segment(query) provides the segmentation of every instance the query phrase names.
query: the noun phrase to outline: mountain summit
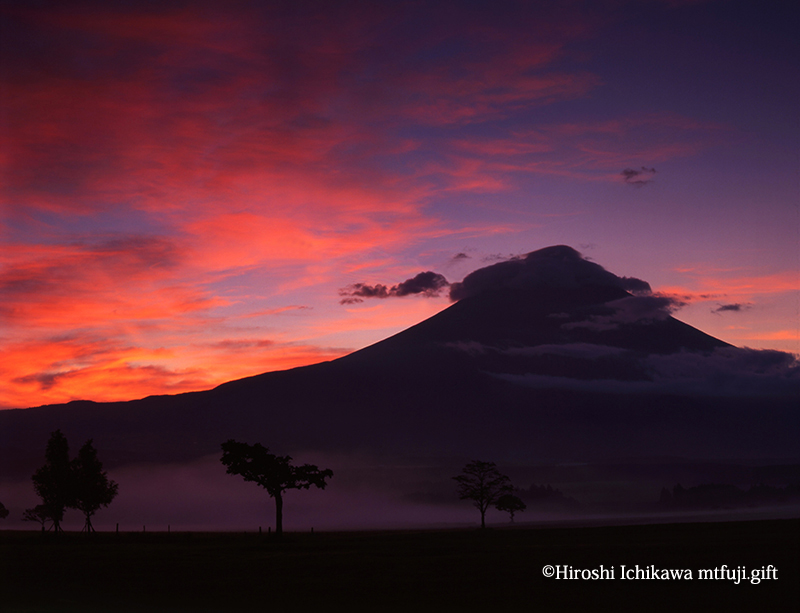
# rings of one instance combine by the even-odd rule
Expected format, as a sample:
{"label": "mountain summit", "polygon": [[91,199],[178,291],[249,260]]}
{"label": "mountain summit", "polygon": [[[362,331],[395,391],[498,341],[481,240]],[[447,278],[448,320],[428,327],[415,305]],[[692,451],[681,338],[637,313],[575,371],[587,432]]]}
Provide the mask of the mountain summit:
{"label": "mountain summit", "polygon": [[479,457],[532,462],[663,455],[703,458],[762,457],[795,458],[797,454],[799,379],[793,355],[735,348],[673,318],[675,299],[654,293],[643,280],[616,276],[567,246],[553,246],[477,270],[449,288],[455,304],[427,320],[374,345],[329,362],[232,381],[205,392],[155,397],[124,403],[81,402],[0,413],[0,452],[8,470],[29,470],[50,432],[60,427],[71,440],[94,439],[110,463],[181,460],[217,452],[221,441],[233,438],[263,442],[276,449],[378,453],[394,457]]}
{"label": "mountain summit", "polygon": [[623,350],[636,350],[648,353],[666,353],[684,350],[709,351],[727,344],[675,320],[670,313],[679,303],[670,297],[653,294],[648,283],[639,279],[617,276],[585,258],[568,246],[554,246],[477,270],[451,286],[451,297],[458,304],[393,338],[413,337],[417,344],[426,340],[444,343],[480,344],[496,349],[517,349],[556,345],[591,344]]}
{"label": "mountain summit", "polygon": [[559,245],[538,250],[521,257],[514,258],[471,272],[461,283],[454,283],[451,287],[451,299],[458,300],[483,293],[507,289],[525,290],[523,289],[605,287],[631,291],[651,292],[649,284],[641,280],[616,276],[598,265],[583,258],[579,252],[569,246]]}

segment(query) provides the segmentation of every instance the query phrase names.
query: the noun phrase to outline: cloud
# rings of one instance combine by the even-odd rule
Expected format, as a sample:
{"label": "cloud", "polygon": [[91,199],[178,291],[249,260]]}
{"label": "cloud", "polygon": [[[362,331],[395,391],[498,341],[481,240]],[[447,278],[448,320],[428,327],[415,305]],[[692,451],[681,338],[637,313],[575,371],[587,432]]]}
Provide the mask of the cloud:
{"label": "cloud", "polygon": [[82,327],[108,321],[162,319],[166,313],[198,313],[223,303],[202,288],[181,281],[176,277],[188,254],[178,241],[164,237],[131,235],[100,240],[78,242],[60,245],[9,244],[3,258],[6,268],[0,272],[0,289],[4,297],[0,310],[0,318],[11,324],[18,322],[25,327],[45,326],[66,329]]}
{"label": "cloud", "polygon": [[381,298],[400,297],[412,295],[420,295],[426,297],[437,297],[449,283],[443,275],[430,271],[426,271],[391,287],[381,284],[371,285],[363,283],[356,283],[339,290],[339,295],[343,297],[340,304],[349,304],[361,302],[363,298]]}
{"label": "cloud", "polygon": [[[248,3],[195,11],[167,1],[158,7],[96,5],[83,11],[19,9],[9,16],[7,78],[3,85],[10,93],[8,177],[15,191],[27,194],[26,204],[50,210],[96,212],[133,196],[138,208],[204,207],[235,186],[269,194],[263,174],[282,176],[301,175],[304,183],[368,185],[377,189],[391,182],[384,163],[411,170],[410,157],[422,144],[401,135],[397,127],[481,123],[504,118],[536,106],[581,96],[599,85],[598,77],[584,72],[553,69],[565,43],[583,37],[590,18],[516,8],[511,22],[498,11],[461,9],[455,22],[451,10],[438,3],[377,3],[344,10],[310,1],[298,12]],[[513,32],[537,37],[536,44]],[[413,186],[400,185],[397,194]]]}
{"label": "cloud", "polygon": [[684,389],[695,389],[697,393],[722,393],[728,395],[766,394],[771,395],[800,393],[800,366],[796,357],[790,353],[773,350],[761,350],[733,347],[717,348],[709,355],[687,352],[663,355],[650,355],[648,360],[655,383],[675,381],[682,382]]}
{"label": "cloud", "polygon": [[[589,316],[586,320],[568,322],[562,325],[563,329],[585,328],[600,331],[615,329],[621,325],[662,320],[689,303],[682,296],[659,293],[652,293],[650,285],[643,280],[631,277],[620,277],[589,261],[573,248],[561,245],[542,249],[479,269],[467,275],[463,282],[450,284],[450,300],[457,301],[484,293],[499,292],[511,289],[530,289],[546,287],[562,287],[569,288],[599,286],[616,288],[632,294],[605,303],[608,314]],[[560,317],[559,313],[550,317]]]}
{"label": "cloud", "polygon": [[684,307],[687,303],[678,297],[658,293],[644,296],[632,296],[609,302],[605,304],[614,309],[616,313],[611,317],[618,323],[631,323],[646,320],[663,320],[680,308]]}
{"label": "cloud", "polygon": [[631,185],[638,187],[641,187],[653,181],[652,177],[656,172],[655,168],[648,168],[643,166],[639,169],[627,168],[620,173],[625,183]]}
{"label": "cloud", "polygon": [[220,349],[228,351],[238,351],[252,349],[259,349],[268,347],[272,347],[276,344],[274,340],[266,339],[256,339],[234,340],[228,339],[208,344],[208,346],[215,349]]}
{"label": "cloud", "polygon": [[734,303],[729,304],[720,304],[717,309],[712,309],[712,313],[735,312],[739,312],[751,308],[753,304]]}
{"label": "cloud", "polygon": [[163,349],[149,349],[89,334],[76,334],[69,337],[25,340],[7,344],[6,349],[15,355],[15,362],[0,365],[0,378],[6,382],[0,398],[0,408],[16,408],[89,398],[97,400],[124,400],[158,393],[163,394],[186,392],[210,387],[207,371],[200,365],[175,364],[173,352]]}
{"label": "cloud", "polygon": [[547,355],[586,360],[594,360],[611,357],[617,357],[626,353],[625,349],[616,347],[589,343],[581,343],[545,344],[533,346],[500,348],[473,341],[446,342],[446,346],[462,351],[473,356],[491,353],[500,355],[517,356],[536,356]]}
{"label": "cloud", "polygon": [[517,259],[520,257],[519,254],[512,254],[504,255],[500,253],[491,253],[485,255],[481,257],[481,262],[503,262],[509,260]]}
{"label": "cloud", "polygon": [[763,294],[773,294],[800,291],[800,279],[796,271],[790,269],[762,275],[743,274],[745,269],[737,268],[730,269],[700,266],[678,268],[677,272],[689,276],[699,289],[695,290],[680,287],[668,288],[671,293],[693,294],[702,299],[708,299],[719,298],[723,296],[748,297]]}
{"label": "cloud", "polygon": [[634,293],[642,293],[646,294],[651,292],[651,286],[645,281],[631,277],[619,277],[621,287],[627,291]]}
{"label": "cloud", "polygon": [[473,257],[463,252],[459,252],[448,259],[445,264],[445,268],[449,270],[458,267],[462,267],[468,263]]}
{"label": "cloud", "polygon": [[621,325],[638,324],[664,320],[674,312],[688,304],[679,297],[660,294],[630,296],[605,303],[606,307],[612,309],[612,313],[608,315],[594,315],[583,321],[576,321],[563,324],[562,328],[566,330],[578,328],[584,328],[597,331],[601,331],[617,329]]}
{"label": "cloud", "polygon": [[509,355],[551,355],[572,358],[587,360],[592,360],[610,357],[615,357],[625,353],[625,350],[617,347],[587,343],[566,343],[562,344],[544,344],[531,347],[513,347],[500,351]]}
{"label": "cloud", "polygon": [[[78,10],[55,4],[23,4],[4,12],[3,65],[4,146],[0,152],[2,232],[13,239],[0,252],[0,317],[19,351],[1,380],[29,382],[1,390],[0,404],[35,404],[89,395],[99,399],[119,399],[123,388],[100,380],[129,359],[128,350],[142,359],[124,373],[131,394],[158,393],[189,378],[209,383],[335,354],[298,331],[257,329],[259,317],[286,303],[316,304],[342,284],[341,271],[363,270],[371,260],[393,267],[421,242],[432,238],[520,231],[518,222],[465,221],[460,211],[430,206],[442,192],[506,191],[531,173],[617,180],[616,171],[644,159],[651,163],[697,151],[706,139],[707,126],[662,114],[595,122],[515,127],[515,119],[545,105],[580,98],[600,86],[600,78],[569,61],[571,44],[584,42],[597,31],[601,8],[555,11],[535,3],[514,3],[511,10],[488,10],[480,3],[453,10],[449,3],[363,3],[343,9],[330,2],[208,4],[199,11],[183,2],[140,3],[85,1]],[[65,338],[76,332],[115,340],[117,349],[85,373],[80,346],[61,341],[48,348],[49,338]],[[236,370],[218,342],[276,337],[275,347],[240,353]],[[394,295],[428,294],[424,281],[398,285]],[[392,295],[394,288],[362,284],[363,293]],[[317,309],[317,328],[334,328],[321,307]],[[162,368],[162,379],[142,368],[147,365]],[[249,319],[250,331],[228,329]],[[87,374],[84,378],[52,375],[68,371]],[[35,381],[51,385],[44,396]],[[378,327],[365,316],[358,325]],[[142,372],[142,386],[131,379]]]}
{"label": "cloud", "polygon": [[800,395],[800,368],[796,357],[789,353],[772,350],[756,350],[747,348],[723,347],[708,353],[688,352],[648,355],[643,362],[649,380],[584,379],[532,374],[498,374],[499,378],[528,387],[629,394],[662,393],[695,396],[722,396],[726,397]]}
{"label": "cloud", "polygon": [[239,317],[242,318],[252,318],[276,315],[281,315],[286,313],[295,314],[301,312],[313,310],[313,307],[304,305],[289,305],[287,306],[271,308],[258,311],[249,312]]}
{"label": "cloud", "polygon": [[[620,178],[635,187],[640,187],[653,180],[655,169],[651,167],[636,167],[631,164],[642,158],[660,162],[694,155],[720,141],[726,132],[722,126],[708,122],[701,122],[672,113],[629,114],[604,121],[574,123],[540,124],[528,130],[495,130],[486,135],[457,136],[451,140],[447,163],[441,163],[435,170],[453,184],[453,190],[479,184],[486,191],[506,190],[533,174],[583,181],[619,182]],[[626,168],[621,174],[619,167]]]}
{"label": "cloud", "polygon": [[426,296],[434,296],[439,295],[440,291],[449,284],[443,275],[431,271],[427,271],[418,274],[414,277],[403,282],[392,288],[391,292],[395,295],[402,296],[416,294],[422,294]]}
{"label": "cloud", "polygon": [[383,284],[371,285],[361,283],[357,283],[339,290],[339,295],[345,297],[339,302],[342,304],[349,304],[362,302],[361,298],[385,298],[389,297],[389,288]]}
{"label": "cloud", "polygon": [[0,380],[6,382],[0,394],[0,409],[19,408],[84,399],[99,401],[117,401],[157,394],[171,394],[211,388],[227,381],[274,370],[286,369],[340,357],[350,352],[351,348],[323,347],[296,342],[284,342],[261,338],[228,339],[199,343],[188,343],[179,331],[173,331],[168,324],[166,329],[153,334],[153,338],[170,347],[149,348],[146,343],[137,342],[135,335],[126,336],[123,330],[100,326],[91,331],[59,337],[31,337],[3,343],[3,350],[16,357],[14,361],[0,361]]}
{"label": "cloud", "polygon": [[598,265],[583,258],[580,253],[570,247],[561,245],[542,249],[479,269],[466,276],[463,281],[450,284],[450,299],[456,301],[486,292],[494,292],[509,289],[522,289],[544,286],[567,287],[576,287],[592,285],[608,286],[641,292],[649,291],[649,284],[639,279],[618,277]]}

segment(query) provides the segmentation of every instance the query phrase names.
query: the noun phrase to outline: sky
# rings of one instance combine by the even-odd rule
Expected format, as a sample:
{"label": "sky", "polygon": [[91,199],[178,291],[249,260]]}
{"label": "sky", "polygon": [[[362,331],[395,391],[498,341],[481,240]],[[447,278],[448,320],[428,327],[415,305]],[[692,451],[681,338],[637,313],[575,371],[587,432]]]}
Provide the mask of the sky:
{"label": "sky", "polygon": [[450,306],[442,283],[459,281],[473,270],[550,245],[567,244],[616,274],[646,280],[656,292],[686,303],[674,316],[733,345],[800,353],[800,85],[797,18],[789,3],[677,0],[570,2],[175,2],[0,2],[0,408],[30,407],[82,398],[105,401],[206,389],[232,379],[333,359],[385,338]]}

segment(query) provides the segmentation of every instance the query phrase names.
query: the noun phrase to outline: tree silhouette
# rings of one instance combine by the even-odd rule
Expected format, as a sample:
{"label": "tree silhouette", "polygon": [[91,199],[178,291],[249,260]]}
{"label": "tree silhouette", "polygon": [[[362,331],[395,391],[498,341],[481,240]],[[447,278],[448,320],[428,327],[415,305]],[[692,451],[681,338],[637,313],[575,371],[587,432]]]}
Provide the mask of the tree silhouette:
{"label": "tree silhouette", "polygon": [[102,507],[106,507],[111,503],[118,493],[118,484],[108,479],[106,472],[102,468],[102,464],[97,455],[97,450],[94,448],[92,438],[82,446],[71,466],[73,474],[74,500],[72,506],[85,514],[84,530],[88,533],[95,532],[91,522],[91,517]]}
{"label": "tree silhouette", "polygon": [[118,485],[107,478],[91,439],[85,443],[74,460],[69,461],[69,449],[67,439],[59,429],[52,433],[47,445],[45,454],[46,463],[35,472],[32,478],[35,490],[42,500],[42,504],[25,511],[23,519],[29,521],[38,521],[43,527],[47,521],[52,521],[54,530],[59,533],[64,530],[60,527],[66,508],[74,508],[83,512],[85,516],[84,529],[88,532],[94,532],[90,517],[100,508],[108,506],[117,494]]}
{"label": "tree silhouette", "polygon": [[495,463],[475,460],[469,463],[462,469],[462,474],[452,478],[457,481],[460,499],[465,500],[472,500],[474,505],[481,512],[481,528],[485,528],[485,514],[487,509],[498,500],[500,496],[513,491],[509,478],[498,471]]}
{"label": "tree silhouette", "polygon": [[5,519],[9,514],[9,512],[7,508],[0,501],[0,519]]}
{"label": "tree silhouette", "polygon": [[33,521],[38,522],[41,526],[42,532],[45,532],[46,528],[46,523],[53,520],[52,519],[49,512],[45,505],[40,504],[35,506],[34,508],[25,509],[23,513],[22,521]]}
{"label": "tree silhouette", "polygon": [[516,512],[520,512],[526,510],[526,505],[520,498],[513,494],[509,493],[500,496],[495,504],[495,508],[501,511],[509,512],[511,524],[514,522],[514,516]]}
{"label": "tree silhouette", "polygon": [[74,490],[72,480],[72,468],[69,458],[68,442],[60,429],[52,433],[47,445],[45,455],[46,463],[35,472],[32,478],[37,495],[39,495],[53,522],[53,526],[56,532],[63,531],[60,525],[67,507],[74,507]]}
{"label": "tree silhouette", "polygon": [[276,504],[276,534],[282,534],[282,524],[283,492],[289,489],[307,489],[312,485],[324,489],[326,485],[325,479],[333,477],[333,472],[329,469],[320,470],[316,465],[291,466],[291,456],[279,456],[269,453],[269,449],[258,443],[251,445],[231,439],[221,445],[223,452],[221,461],[227,468],[227,473],[241,475],[245,481],[252,481],[265,488]]}

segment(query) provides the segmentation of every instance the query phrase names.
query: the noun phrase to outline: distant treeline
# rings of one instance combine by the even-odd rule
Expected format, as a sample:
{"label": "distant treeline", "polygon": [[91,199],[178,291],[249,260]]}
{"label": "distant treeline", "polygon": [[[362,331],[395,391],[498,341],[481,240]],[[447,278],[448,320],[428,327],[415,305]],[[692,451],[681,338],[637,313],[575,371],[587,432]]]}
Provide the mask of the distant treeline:
{"label": "distant treeline", "polygon": [[746,490],[730,484],[723,484],[712,483],[685,488],[679,484],[674,486],[671,491],[665,487],[661,491],[659,503],[662,507],[674,509],[712,509],[734,507],[753,507],[800,502],[800,485],[796,484],[783,487],[771,486],[762,484],[749,486]]}
{"label": "distant treeline", "polygon": [[555,489],[550,485],[541,485],[531,484],[529,488],[516,490],[516,494],[527,504],[532,506],[541,505],[550,505],[564,507],[576,507],[581,506],[579,502],[573,498],[565,496],[559,489]]}

